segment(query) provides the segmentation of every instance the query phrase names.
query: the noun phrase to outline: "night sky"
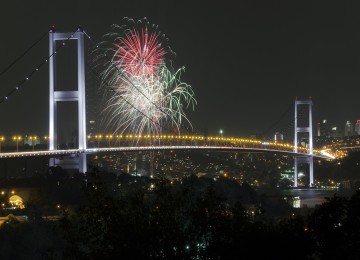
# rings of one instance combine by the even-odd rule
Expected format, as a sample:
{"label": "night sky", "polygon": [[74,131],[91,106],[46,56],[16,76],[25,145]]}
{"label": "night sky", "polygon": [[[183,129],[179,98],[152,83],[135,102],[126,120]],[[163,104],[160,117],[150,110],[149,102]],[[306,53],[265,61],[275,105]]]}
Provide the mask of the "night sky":
{"label": "night sky", "polygon": [[[359,102],[360,72],[360,26],[359,5],[354,1],[294,1],[226,1],[162,1],[59,1],[43,0],[33,1],[15,0],[2,3],[0,18],[1,29],[0,54],[0,72],[10,64],[33,43],[49,30],[49,26],[54,25],[58,31],[72,32],[80,25],[96,40],[100,40],[103,34],[109,32],[111,24],[120,24],[124,16],[139,19],[145,17],[167,36],[171,48],[176,52],[175,67],[185,66],[184,81],[192,86],[198,103],[194,111],[186,110],[195,130],[206,128],[214,135],[221,127],[226,135],[245,136],[256,133],[263,133],[279,120],[278,125],[266,134],[272,135],[274,131],[285,128],[293,113],[292,106],[288,117],[280,118],[293,104],[296,97],[300,99],[312,97],[314,104],[314,121],[326,119],[331,126],[338,126],[342,132],[347,119],[353,122],[360,118]],[[0,104],[0,134],[46,134],[48,130],[48,69],[46,65],[24,85],[20,92],[16,93],[6,102]],[[48,56],[48,37],[44,38],[35,49],[0,78],[0,97],[2,98]],[[87,84],[96,85],[95,77],[89,77]]]}

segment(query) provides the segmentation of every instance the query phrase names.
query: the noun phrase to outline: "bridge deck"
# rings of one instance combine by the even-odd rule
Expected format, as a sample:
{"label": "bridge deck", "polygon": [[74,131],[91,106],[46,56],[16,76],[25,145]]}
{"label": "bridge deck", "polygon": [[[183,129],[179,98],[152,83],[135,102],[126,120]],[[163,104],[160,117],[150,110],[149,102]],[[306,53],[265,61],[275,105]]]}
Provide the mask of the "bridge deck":
{"label": "bridge deck", "polygon": [[[32,157],[42,156],[46,156],[50,157],[60,155],[73,155],[85,153],[86,154],[117,152],[144,151],[161,150],[207,150],[230,151],[239,151],[260,152],[264,152],[279,153],[288,155],[299,156],[311,156],[307,153],[301,152],[296,152],[289,150],[285,150],[263,147],[264,148],[254,147],[232,146],[198,146],[194,145],[186,146],[175,146],[141,146],[133,147],[129,146],[121,147],[96,148],[84,149],[55,150],[32,151],[18,152],[12,152],[0,153],[0,158]],[[322,154],[313,154],[313,158],[330,159],[335,159],[329,154],[324,153]]]}

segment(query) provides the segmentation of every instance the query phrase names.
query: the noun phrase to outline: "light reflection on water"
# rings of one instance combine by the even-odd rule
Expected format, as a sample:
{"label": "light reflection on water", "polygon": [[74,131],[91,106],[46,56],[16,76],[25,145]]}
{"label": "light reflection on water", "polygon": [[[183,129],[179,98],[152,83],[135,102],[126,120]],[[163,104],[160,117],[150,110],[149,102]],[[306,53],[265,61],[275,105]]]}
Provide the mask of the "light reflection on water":
{"label": "light reflection on water", "polygon": [[299,189],[293,188],[295,189],[284,190],[283,193],[286,196],[299,196],[300,198],[300,207],[308,207],[312,208],[316,206],[321,204],[326,201],[326,197],[330,198],[334,196],[334,195],[348,197],[349,193],[347,193],[340,191],[336,189],[327,190],[321,189]]}

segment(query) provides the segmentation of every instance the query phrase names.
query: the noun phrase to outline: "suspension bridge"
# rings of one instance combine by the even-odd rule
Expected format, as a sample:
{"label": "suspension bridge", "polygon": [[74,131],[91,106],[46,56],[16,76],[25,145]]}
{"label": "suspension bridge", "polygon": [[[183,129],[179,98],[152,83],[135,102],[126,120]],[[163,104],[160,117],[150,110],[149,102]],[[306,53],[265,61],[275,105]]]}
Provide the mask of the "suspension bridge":
{"label": "suspension bridge", "polygon": [[[261,140],[234,137],[216,136],[170,134],[156,135],[115,134],[106,136],[108,141],[106,147],[99,142],[105,136],[99,135],[95,136],[87,132],[86,115],[86,96],[84,39],[92,39],[80,26],[76,32],[57,32],[52,28],[49,32],[49,57],[37,67],[22,81],[3,98],[0,103],[7,101],[11,95],[15,94],[36,72],[47,64],[49,69],[49,130],[46,149],[41,150],[19,151],[18,145],[16,151],[1,151],[1,142],[4,140],[0,138],[0,159],[22,157],[32,157],[45,156],[49,157],[49,166],[56,166],[67,167],[66,163],[83,173],[87,172],[87,155],[97,153],[140,151],[165,150],[208,150],[231,151],[267,152],[294,156],[294,186],[297,187],[297,170],[299,164],[307,164],[309,168],[309,182],[311,187],[314,182],[313,165],[313,158],[329,160],[336,158],[330,151],[314,149],[313,141],[312,110],[312,99],[294,101],[294,140],[291,144],[275,141],[270,142]],[[55,70],[57,53],[67,41],[77,41],[77,91],[62,91],[56,90],[56,75]],[[58,102],[73,102],[77,102],[78,127],[77,146],[73,149],[59,149],[58,140]],[[307,108],[307,119],[305,124],[299,121],[299,106]],[[301,145],[301,139],[304,133],[307,137],[306,145]],[[93,147],[89,147],[90,140],[98,144]],[[67,155],[69,160],[58,159]],[[64,44],[57,47],[58,40]]]}

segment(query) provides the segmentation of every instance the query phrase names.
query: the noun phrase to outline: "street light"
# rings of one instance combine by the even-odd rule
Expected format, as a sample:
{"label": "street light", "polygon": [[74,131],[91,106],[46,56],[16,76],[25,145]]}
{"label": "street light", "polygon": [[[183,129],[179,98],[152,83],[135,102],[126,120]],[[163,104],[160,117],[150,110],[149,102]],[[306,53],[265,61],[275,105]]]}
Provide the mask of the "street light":
{"label": "street light", "polygon": [[37,141],[37,136],[29,136],[29,140],[33,141],[32,142],[32,149],[34,152],[34,146],[36,139]]}
{"label": "street light", "polygon": [[0,154],[1,152],[1,145],[4,140],[5,140],[4,136],[0,136]]}
{"label": "street light", "polygon": [[123,136],[119,135],[116,135],[116,140],[115,145],[118,141],[118,145],[120,148],[120,138]]}
{"label": "street light", "polygon": [[46,147],[48,150],[48,145],[49,137],[48,136],[44,136],[44,139],[46,143]]}
{"label": "street light", "polygon": [[88,139],[87,143],[88,147],[91,140],[91,134],[90,134],[88,135],[87,136],[87,141]]}
{"label": "street light", "polygon": [[99,145],[101,138],[102,140],[102,135],[95,135],[95,138],[98,142],[98,147],[99,149]]}
{"label": "street light", "polygon": [[22,139],[21,136],[15,136],[14,135],[13,140],[16,141],[16,149],[18,153],[18,142]]}
{"label": "street light", "polygon": [[106,135],[106,139],[108,139],[108,147],[110,147],[110,142],[113,136],[111,135]]}

